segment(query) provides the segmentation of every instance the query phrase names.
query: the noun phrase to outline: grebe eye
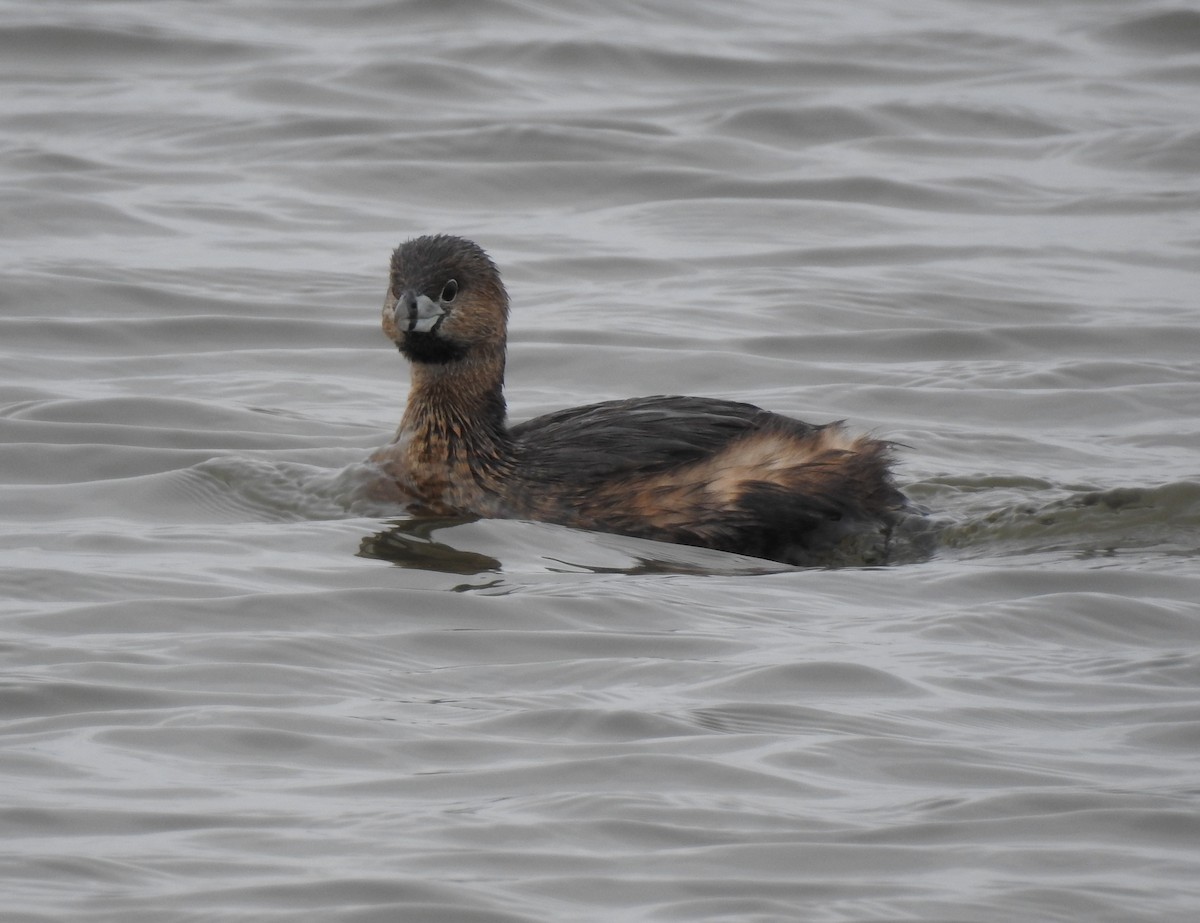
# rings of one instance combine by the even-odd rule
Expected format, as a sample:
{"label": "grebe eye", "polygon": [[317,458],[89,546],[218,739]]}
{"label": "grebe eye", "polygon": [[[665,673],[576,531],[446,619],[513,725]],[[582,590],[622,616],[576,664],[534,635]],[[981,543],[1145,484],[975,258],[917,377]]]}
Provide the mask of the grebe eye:
{"label": "grebe eye", "polygon": [[443,303],[449,303],[453,301],[457,295],[459,286],[456,280],[450,279],[444,286],[441,292],[439,300]]}

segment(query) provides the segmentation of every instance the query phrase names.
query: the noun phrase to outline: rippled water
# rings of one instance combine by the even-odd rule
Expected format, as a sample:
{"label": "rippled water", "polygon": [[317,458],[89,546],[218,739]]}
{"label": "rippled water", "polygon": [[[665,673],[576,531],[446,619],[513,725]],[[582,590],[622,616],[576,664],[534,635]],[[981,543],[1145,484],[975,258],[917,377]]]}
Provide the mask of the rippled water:
{"label": "rippled water", "polygon": [[[0,858],[6,921],[114,920],[531,921],[1177,921],[1200,915],[1200,105],[1200,11],[1168,2],[688,3],[479,2],[23,2],[0,2],[0,528],[3,728]],[[406,392],[404,365],[376,328],[388,251],[403,238],[436,230],[472,236],[494,254],[514,298],[508,398],[515,420],[587,400],[655,393],[699,393],[742,399],[817,422],[839,418],[905,445],[900,480],[939,525],[941,548],[930,560],[895,567],[797,571],[753,559],[523,522],[406,521],[359,498],[362,458],[391,436]]]}

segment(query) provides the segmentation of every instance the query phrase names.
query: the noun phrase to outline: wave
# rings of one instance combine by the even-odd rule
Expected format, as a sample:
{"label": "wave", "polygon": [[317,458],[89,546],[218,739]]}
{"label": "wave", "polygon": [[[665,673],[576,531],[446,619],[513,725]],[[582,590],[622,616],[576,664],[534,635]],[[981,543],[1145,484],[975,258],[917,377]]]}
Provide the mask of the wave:
{"label": "wave", "polygon": [[[1133,551],[1148,551],[1171,556],[1200,556],[1200,482],[1182,481],[1154,487],[1124,487],[1101,490],[1079,490],[1047,502],[1022,499],[942,525],[939,531],[939,544],[945,552],[973,558],[1016,554],[1067,553],[1077,557],[1114,556]],[[1008,487],[992,479],[948,479],[942,483],[949,491],[978,490],[981,486]],[[1029,481],[1022,486],[1041,490],[1051,485]]]}
{"label": "wave", "polygon": [[[780,572],[792,568],[751,557],[533,522],[409,516],[401,507],[370,496],[377,471],[363,460],[332,468],[288,459],[234,455],[211,458],[175,471],[128,480],[125,490],[109,487],[131,504],[141,503],[161,524],[173,517],[186,521],[278,523],[354,519],[366,520],[358,554],[411,569],[463,574],[498,572],[751,574]],[[834,564],[839,567],[906,566],[938,558],[966,560],[1021,556],[1101,558],[1137,552],[1174,557],[1200,555],[1200,481],[1181,481],[1158,486],[1067,490],[1037,478],[957,477],[928,479],[909,488],[928,513],[906,517],[897,528],[886,559],[850,548]]]}
{"label": "wave", "polygon": [[[158,489],[173,492],[179,502],[219,519],[276,522],[363,518],[377,523],[360,541],[359,556],[385,560],[402,567],[452,573],[479,573],[524,570],[607,573],[771,573],[790,568],[753,558],[620,536],[591,533],[543,523],[484,521],[473,518],[413,518],[397,506],[370,498],[370,487],[376,471],[364,461],[336,469],[277,459],[230,456],[207,460],[175,473]],[[1182,481],[1158,486],[1071,491],[1048,500],[1046,494],[1063,492],[1051,483],[1033,478],[936,478],[914,486],[914,493],[931,512],[908,517],[899,525],[886,563],[874,555],[843,555],[836,566],[910,565],[936,557],[969,560],[993,557],[1036,556],[1099,558],[1138,552],[1172,556],[1200,556],[1200,482]]]}

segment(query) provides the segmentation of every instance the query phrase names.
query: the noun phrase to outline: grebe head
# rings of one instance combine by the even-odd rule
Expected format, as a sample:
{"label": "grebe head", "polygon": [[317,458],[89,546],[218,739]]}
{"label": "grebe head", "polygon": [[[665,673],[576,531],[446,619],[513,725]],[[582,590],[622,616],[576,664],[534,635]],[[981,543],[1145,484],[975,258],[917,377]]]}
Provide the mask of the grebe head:
{"label": "grebe head", "polygon": [[388,289],[383,308],[383,330],[406,358],[415,363],[443,365],[462,361],[477,353],[503,351],[505,346],[508,298],[496,267],[480,247],[469,240],[446,235],[417,237],[402,244],[392,254]]}

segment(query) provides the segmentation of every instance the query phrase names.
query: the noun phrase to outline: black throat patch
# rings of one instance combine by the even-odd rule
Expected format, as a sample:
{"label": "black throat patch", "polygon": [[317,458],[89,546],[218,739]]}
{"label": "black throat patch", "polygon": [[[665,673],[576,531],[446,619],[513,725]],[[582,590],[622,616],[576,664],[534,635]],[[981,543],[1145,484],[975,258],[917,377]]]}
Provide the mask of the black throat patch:
{"label": "black throat patch", "polygon": [[399,347],[401,353],[408,361],[439,365],[459,361],[465,358],[468,351],[466,347],[443,338],[436,333],[410,331],[403,334]]}

